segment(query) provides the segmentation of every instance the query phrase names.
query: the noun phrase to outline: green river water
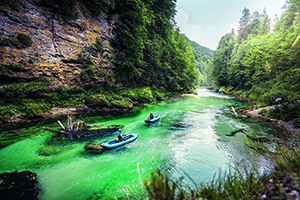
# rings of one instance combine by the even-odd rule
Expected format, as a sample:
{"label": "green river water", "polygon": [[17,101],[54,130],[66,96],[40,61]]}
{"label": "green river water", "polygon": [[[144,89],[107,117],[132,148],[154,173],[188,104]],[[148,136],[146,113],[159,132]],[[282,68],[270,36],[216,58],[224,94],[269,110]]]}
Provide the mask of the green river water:
{"label": "green river water", "polygon": [[[185,175],[188,174],[196,183],[212,181],[214,174],[218,175],[220,169],[224,171],[228,170],[229,164],[243,168],[243,164],[250,167],[254,157],[257,168],[262,172],[269,169],[270,161],[265,157],[248,148],[245,144],[254,145],[241,132],[232,137],[225,136],[231,131],[244,127],[250,135],[267,136],[274,131],[272,126],[256,119],[243,116],[236,117],[232,110],[231,106],[237,109],[247,105],[247,102],[239,101],[232,97],[213,93],[205,89],[197,89],[198,95],[177,97],[160,102],[152,103],[136,111],[120,116],[95,116],[82,119],[90,125],[100,124],[115,125],[124,125],[123,132],[127,134],[138,131],[140,137],[134,142],[122,147],[99,154],[92,154],[85,151],[83,147],[89,140],[81,140],[63,143],[61,152],[54,155],[47,156],[39,154],[40,150],[54,133],[43,130],[41,125],[17,130],[20,133],[25,132],[33,134],[0,150],[0,173],[7,172],[29,170],[37,173],[41,189],[39,199],[44,200],[86,199],[96,194],[101,199],[115,199],[124,197],[124,191],[129,191],[140,199],[144,198],[145,189],[141,186],[143,177],[149,180],[151,171],[159,169],[173,180],[177,180],[184,175],[183,183],[194,187],[193,182]],[[159,114],[163,117],[159,123],[147,126],[144,121],[152,110],[155,115]],[[100,142],[117,138],[116,134],[112,133],[101,137],[93,138],[92,142]],[[189,127],[180,128],[173,126],[178,121],[185,123]],[[57,122],[46,125],[58,129]]]}

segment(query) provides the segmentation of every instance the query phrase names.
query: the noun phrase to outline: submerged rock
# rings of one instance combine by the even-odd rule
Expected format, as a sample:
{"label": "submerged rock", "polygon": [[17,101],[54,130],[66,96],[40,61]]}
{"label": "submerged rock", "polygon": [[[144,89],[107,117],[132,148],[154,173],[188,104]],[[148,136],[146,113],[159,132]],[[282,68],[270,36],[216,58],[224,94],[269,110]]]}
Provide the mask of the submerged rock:
{"label": "submerged rock", "polygon": [[16,171],[14,172],[8,173],[4,173],[0,174],[0,196],[1,200],[11,200],[15,199],[22,200],[28,199],[33,200],[38,200],[39,190],[39,183],[37,178],[37,174],[29,171],[18,172]]}
{"label": "submerged rock", "polygon": [[96,143],[90,142],[86,144],[85,144],[84,148],[87,152],[94,153],[101,153],[105,151],[106,149],[103,148],[99,145],[102,143]]}
{"label": "submerged rock", "polygon": [[176,123],[172,126],[179,128],[187,128],[193,126],[190,124],[188,124],[184,122],[178,122]]}

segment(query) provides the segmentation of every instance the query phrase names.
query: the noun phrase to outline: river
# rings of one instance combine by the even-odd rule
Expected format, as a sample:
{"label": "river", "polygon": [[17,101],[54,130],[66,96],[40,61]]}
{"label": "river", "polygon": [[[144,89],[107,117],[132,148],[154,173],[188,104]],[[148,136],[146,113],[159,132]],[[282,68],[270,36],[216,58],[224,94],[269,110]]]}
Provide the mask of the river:
{"label": "river", "polygon": [[[141,186],[143,177],[149,180],[151,171],[159,169],[173,180],[177,180],[183,176],[182,184],[195,187],[193,183],[209,182],[221,171],[227,171],[230,165],[243,168],[243,166],[250,167],[254,162],[261,173],[270,169],[270,162],[268,158],[250,149],[245,145],[254,145],[252,141],[246,138],[244,134],[239,133],[231,137],[225,136],[231,131],[242,128],[246,130],[249,135],[262,136],[269,136],[275,130],[272,125],[258,120],[240,115],[236,116],[231,107],[236,109],[246,106],[248,102],[240,101],[232,97],[211,92],[205,89],[197,89],[198,95],[191,95],[176,97],[160,102],[151,103],[122,116],[95,116],[82,119],[90,125],[100,124],[113,125],[124,125],[123,132],[128,134],[136,131],[140,134],[136,141],[123,147],[98,154],[92,154],[85,151],[83,147],[89,141],[85,140],[73,141],[65,141],[60,145],[59,152],[49,156],[38,153],[45,146],[54,133],[42,129],[42,126],[34,126],[17,130],[18,133],[26,132],[32,134],[0,150],[0,173],[7,172],[29,170],[37,173],[41,188],[39,199],[43,200],[82,199],[99,196],[99,199],[121,199],[126,191],[142,199],[146,189]],[[163,117],[160,122],[152,125],[146,125],[144,121],[152,110],[155,115],[159,114]],[[115,133],[92,139],[93,142],[100,142],[117,138]],[[57,123],[46,125],[50,127],[59,128]],[[177,122],[183,123],[185,127],[176,127]],[[188,178],[187,175],[191,177],[193,181]]]}

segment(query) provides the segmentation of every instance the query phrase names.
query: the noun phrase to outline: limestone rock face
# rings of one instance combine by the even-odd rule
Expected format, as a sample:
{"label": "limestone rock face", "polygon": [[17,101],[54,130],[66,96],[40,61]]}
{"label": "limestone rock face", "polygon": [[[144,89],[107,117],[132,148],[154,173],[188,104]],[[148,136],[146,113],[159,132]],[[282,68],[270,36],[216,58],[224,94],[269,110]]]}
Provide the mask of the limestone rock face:
{"label": "limestone rock face", "polygon": [[[7,79],[19,78],[28,79],[54,79],[51,83],[55,85],[64,84],[92,84],[96,82],[105,82],[105,74],[111,74],[111,69],[115,67],[107,58],[113,58],[117,61],[115,57],[117,50],[112,47],[111,43],[116,40],[116,30],[119,23],[117,14],[108,16],[103,14],[93,18],[89,15],[84,6],[76,4],[77,16],[73,19],[69,18],[54,11],[56,10],[48,6],[43,6],[44,2],[41,0],[23,0],[19,1],[19,9],[16,11],[4,6],[0,6],[0,39],[3,40],[7,38],[13,41],[17,41],[18,34],[25,34],[31,38],[31,43],[25,47],[21,46],[7,45],[0,45],[0,65],[10,65],[12,64],[24,66],[22,70],[14,70],[14,73],[6,76]],[[80,77],[84,67],[79,55],[90,54],[95,65],[99,66],[102,73],[87,79],[82,80]],[[101,37],[101,44],[103,48],[97,49],[94,45]]]}

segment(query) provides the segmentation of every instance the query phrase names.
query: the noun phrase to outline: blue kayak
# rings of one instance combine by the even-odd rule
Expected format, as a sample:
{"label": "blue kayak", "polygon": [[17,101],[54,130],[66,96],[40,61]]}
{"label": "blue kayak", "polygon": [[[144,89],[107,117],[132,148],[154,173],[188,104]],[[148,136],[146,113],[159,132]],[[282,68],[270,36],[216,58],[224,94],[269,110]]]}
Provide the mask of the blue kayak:
{"label": "blue kayak", "polygon": [[101,143],[100,146],[108,149],[112,149],[115,148],[125,145],[134,141],[138,138],[139,134],[137,133],[132,133],[132,134],[124,136],[125,140],[126,141],[120,141],[120,143],[117,139]]}
{"label": "blue kayak", "polygon": [[162,116],[158,115],[156,116],[152,119],[149,119],[145,120],[145,123],[153,123],[159,120],[161,117]]}

